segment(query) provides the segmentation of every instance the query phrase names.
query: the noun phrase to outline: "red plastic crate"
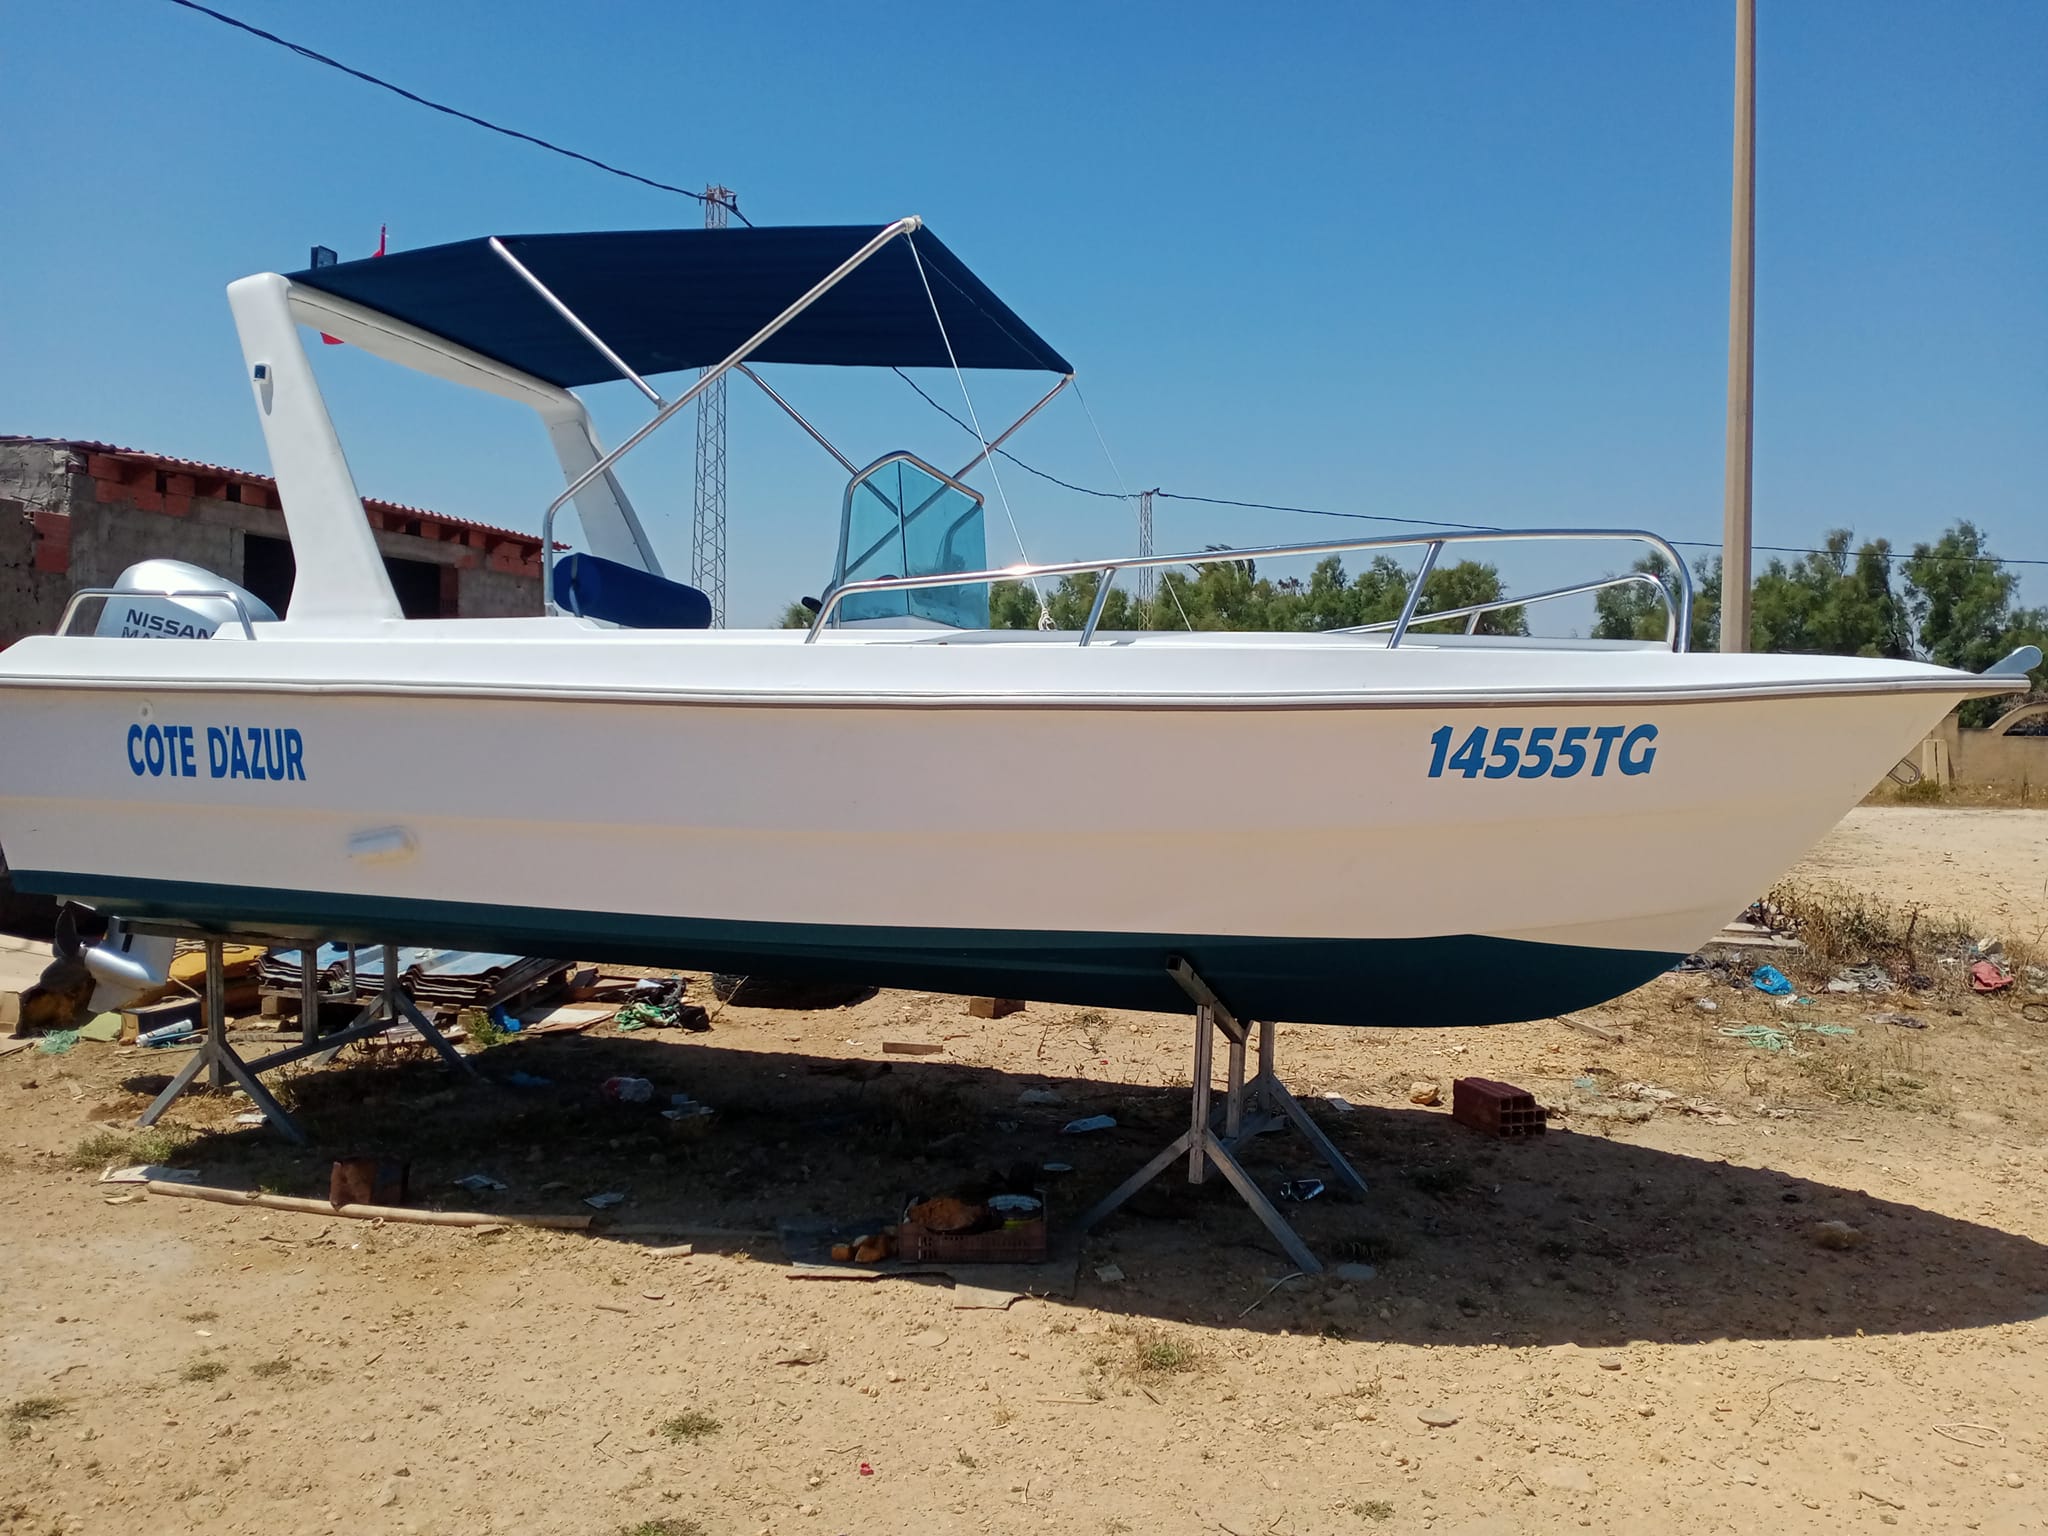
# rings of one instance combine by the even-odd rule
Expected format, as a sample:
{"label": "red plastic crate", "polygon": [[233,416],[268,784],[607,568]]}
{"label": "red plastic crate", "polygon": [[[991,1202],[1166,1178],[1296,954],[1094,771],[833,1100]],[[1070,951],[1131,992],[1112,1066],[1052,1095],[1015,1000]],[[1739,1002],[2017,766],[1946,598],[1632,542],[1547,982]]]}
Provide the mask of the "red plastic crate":
{"label": "red plastic crate", "polygon": [[902,1261],[917,1263],[950,1263],[1035,1264],[1044,1262],[1048,1255],[1048,1225],[1044,1216],[1015,1226],[974,1234],[935,1233],[915,1223],[905,1222],[898,1226],[896,1257]]}
{"label": "red plastic crate", "polygon": [[1546,1129],[1547,1111],[1537,1104],[1531,1094],[1510,1084],[1480,1078],[1462,1078],[1453,1083],[1453,1116],[1457,1121],[1483,1133],[1505,1137],[1541,1135]]}

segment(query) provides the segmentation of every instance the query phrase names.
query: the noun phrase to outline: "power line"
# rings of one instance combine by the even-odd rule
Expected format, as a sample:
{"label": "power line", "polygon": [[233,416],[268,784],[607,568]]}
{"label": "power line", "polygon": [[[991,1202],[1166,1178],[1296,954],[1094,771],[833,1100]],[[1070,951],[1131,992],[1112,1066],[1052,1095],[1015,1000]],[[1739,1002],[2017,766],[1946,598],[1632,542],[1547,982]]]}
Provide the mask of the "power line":
{"label": "power line", "polygon": [[[1091,488],[1063,480],[1020,459],[1006,449],[998,448],[994,452],[1028,473],[1068,490],[1093,497],[1110,500],[1132,499],[1124,493]],[[891,370],[929,405],[970,435],[977,435],[969,424],[928,393],[899,366]]]}
{"label": "power line", "polygon": [[[717,200],[711,196],[650,178],[517,129],[511,128],[425,97],[382,78],[343,63],[327,55],[192,0],[168,0],[172,4],[200,14],[289,51],[305,59],[336,70],[426,108],[565,157],[650,188],[687,197],[703,204]],[[724,201],[723,206],[749,228],[752,224],[738,209],[735,201]]]}
{"label": "power line", "polygon": [[[650,178],[526,132],[503,125],[421,95],[313,49],[192,0],[168,0],[172,3],[436,112],[581,163],[626,180],[722,209],[748,227],[754,227],[729,193],[721,197],[722,188],[703,193]],[[1146,494],[1161,499],[1250,510],[1261,510],[1407,526],[1504,533],[1514,531],[1491,526],[1177,493],[1159,489],[1146,493],[1109,491],[1070,482],[1032,465],[1005,449],[997,449],[999,455],[1031,475],[1075,493],[1106,500],[1127,501]],[[2048,568],[2048,559],[1926,554],[1906,556],[1894,552],[1885,557]],[[974,429],[921,388],[901,367],[892,370],[931,406],[971,435]],[[1792,546],[1752,545],[1767,553],[1827,555],[1836,551]],[[1675,547],[1714,550],[1722,546],[1695,541],[1672,540]]]}
{"label": "power line", "polygon": [[[1479,525],[1440,519],[1428,519],[1207,496],[1156,489],[1148,493],[1116,492],[1074,484],[1035,467],[1007,450],[998,450],[1003,457],[1027,472],[1063,488],[1100,499],[1131,500],[1147,494],[1155,498],[1247,510],[1257,510],[1427,528],[1509,534],[1517,531],[1495,525]],[[2048,567],[2048,560],[1979,555],[1908,554],[1895,550],[1886,553],[1886,560],[1922,559],[1936,561],[2036,567]],[[894,370],[918,395],[964,430],[971,431],[966,424],[921,388],[900,368]],[[1773,554],[1832,555],[1837,551],[1799,546],[1752,545],[1753,549]],[[1675,547],[1719,551],[1720,544],[1670,539]]]}

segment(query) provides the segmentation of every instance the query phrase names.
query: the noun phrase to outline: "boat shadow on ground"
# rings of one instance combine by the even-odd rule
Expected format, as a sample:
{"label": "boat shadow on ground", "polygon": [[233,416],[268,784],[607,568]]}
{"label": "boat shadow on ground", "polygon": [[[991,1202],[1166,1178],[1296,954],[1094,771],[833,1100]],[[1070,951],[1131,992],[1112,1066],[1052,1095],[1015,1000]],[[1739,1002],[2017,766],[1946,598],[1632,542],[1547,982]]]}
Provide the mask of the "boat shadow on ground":
{"label": "boat shadow on ground", "polygon": [[[1938,1331],[2001,1324],[2048,1314],[2048,1247],[2015,1233],[1789,1174],[1565,1131],[1514,1142],[1482,1138],[1439,1112],[1362,1108],[1344,1114],[1317,1104],[1314,1113],[1371,1187],[1362,1201],[1325,1196],[1283,1208],[1324,1262],[1372,1265],[1372,1279],[1293,1278],[1276,1245],[1220,1178],[1191,1187],[1180,1162],[1082,1241],[1075,1301],[1134,1319],[1448,1345],[1661,1342]],[[699,1245],[773,1252],[755,1236],[785,1220],[854,1222],[993,1173],[1067,1162],[1046,1184],[1056,1231],[1172,1139],[1187,1122],[1187,1089],[1026,1074],[933,1061],[860,1061],[678,1041],[566,1036],[525,1040],[476,1058],[483,1084],[461,1088],[437,1061],[340,1065],[291,1079],[284,1095],[316,1145],[294,1153],[265,1133],[221,1128],[187,1155],[216,1180],[323,1196],[332,1156],[369,1150],[411,1162],[416,1200],[510,1212],[575,1209],[586,1195],[617,1190],[626,1200],[601,1220],[631,1229],[713,1234]],[[1253,1141],[1244,1162],[1262,1188],[1320,1171],[1302,1140],[1282,1133]],[[717,1117],[702,1140],[681,1140],[658,1110],[678,1090],[714,1106]],[[613,1075],[643,1076],[657,1085],[656,1104],[616,1104],[599,1087]],[[503,1194],[458,1192],[452,1183],[479,1171],[508,1185]],[[1858,1234],[1847,1249],[1821,1246],[1820,1223],[1845,1222]],[[1113,1130],[1064,1135],[1065,1122],[1100,1113],[1116,1117]]]}

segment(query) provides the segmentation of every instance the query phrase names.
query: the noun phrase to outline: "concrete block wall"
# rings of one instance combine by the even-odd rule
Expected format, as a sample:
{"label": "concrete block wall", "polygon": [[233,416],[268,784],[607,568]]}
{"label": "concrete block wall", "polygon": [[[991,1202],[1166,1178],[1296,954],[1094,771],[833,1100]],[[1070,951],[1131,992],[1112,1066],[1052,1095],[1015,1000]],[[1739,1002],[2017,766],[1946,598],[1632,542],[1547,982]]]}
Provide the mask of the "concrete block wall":
{"label": "concrete block wall", "polygon": [[[76,442],[0,441],[0,644],[54,628],[73,589],[111,584],[132,564],[147,558],[178,558],[247,585],[247,537],[286,538],[286,524],[269,479]],[[379,550],[392,559],[441,568],[439,612],[452,617],[534,616],[541,611],[539,541],[374,500],[365,507]]]}

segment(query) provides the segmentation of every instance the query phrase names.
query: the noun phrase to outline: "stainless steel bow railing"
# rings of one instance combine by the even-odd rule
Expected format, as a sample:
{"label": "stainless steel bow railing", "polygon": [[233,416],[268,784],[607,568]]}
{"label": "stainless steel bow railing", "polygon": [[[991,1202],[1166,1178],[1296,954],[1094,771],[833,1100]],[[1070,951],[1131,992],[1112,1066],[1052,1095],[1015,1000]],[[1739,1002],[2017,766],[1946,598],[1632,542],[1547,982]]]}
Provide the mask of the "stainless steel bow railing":
{"label": "stainless steel bow railing", "polygon": [[[1127,570],[1339,554],[1357,551],[1421,547],[1425,551],[1398,618],[1332,632],[1353,633],[1390,632],[1389,649],[1398,647],[1415,624],[1467,618],[1466,633],[1472,634],[1484,613],[1632,585],[1646,585],[1658,592],[1666,611],[1666,643],[1675,653],[1689,650],[1693,596],[1690,574],[1675,548],[1658,534],[1632,529],[1543,529],[1537,530],[1455,532],[1195,552],[1015,566],[979,571],[871,579],[843,584],[826,593],[804,643],[813,643],[828,626],[845,597],[871,593],[1086,574],[1099,575],[1092,607],[1078,640],[1083,647],[1093,641],[1116,576]],[[1645,545],[1668,561],[1676,588],[1676,596],[1656,575],[1640,572],[1426,613],[1417,612],[1425,583],[1444,547],[1480,543],[1540,543],[1544,542],[1627,542]]]}

